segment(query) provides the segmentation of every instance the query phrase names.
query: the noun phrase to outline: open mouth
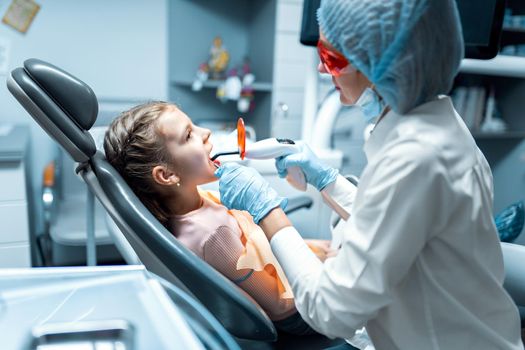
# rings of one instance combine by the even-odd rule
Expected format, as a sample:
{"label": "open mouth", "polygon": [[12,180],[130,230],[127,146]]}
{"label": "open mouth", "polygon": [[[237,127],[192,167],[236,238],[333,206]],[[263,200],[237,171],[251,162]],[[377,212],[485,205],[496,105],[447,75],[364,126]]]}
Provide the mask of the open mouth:
{"label": "open mouth", "polygon": [[[210,163],[215,167],[217,168],[221,166],[221,164],[219,160],[217,159],[212,160],[210,154],[208,154],[208,158]],[[210,152],[211,154],[211,149]]]}

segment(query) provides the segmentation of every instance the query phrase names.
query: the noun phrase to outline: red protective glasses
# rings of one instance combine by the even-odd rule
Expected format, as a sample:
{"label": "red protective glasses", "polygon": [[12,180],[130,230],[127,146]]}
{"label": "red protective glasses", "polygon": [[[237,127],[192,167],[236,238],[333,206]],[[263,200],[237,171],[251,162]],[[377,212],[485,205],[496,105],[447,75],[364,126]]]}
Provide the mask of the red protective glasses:
{"label": "red protective glasses", "polygon": [[331,50],[324,45],[320,39],[317,44],[318,53],[320,58],[320,60],[327,72],[336,77],[338,77],[344,73],[344,69],[349,66],[349,62],[341,53]]}

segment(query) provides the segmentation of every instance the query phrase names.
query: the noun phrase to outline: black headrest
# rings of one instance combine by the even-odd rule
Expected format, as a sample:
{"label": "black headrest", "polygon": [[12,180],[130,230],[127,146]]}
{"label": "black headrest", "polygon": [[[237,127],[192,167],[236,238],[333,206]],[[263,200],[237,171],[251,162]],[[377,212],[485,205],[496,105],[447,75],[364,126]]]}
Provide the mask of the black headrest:
{"label": "black headrest", "polygon": [[17,68],[12,71],[7,81],[8,89],[39,125],[69,153],[75,161],[82,163],[86,161],[96,153],[96,146],[91,136],[87,130],[94,124],[98,111],[98,103],[94,92],[82,81],[49,63],[35,59],[30,59],[24,62],[24,68]]}
{"label": "black headrest", "polygon": [[25,61],[24,66],[25,70],[42,89],[46,91],[61,108],[77,123],[83,128],[87,130],[91,128],[96,120],[98,112],[98,101],[92,89],[82,81],[52,64],[33,58]]}

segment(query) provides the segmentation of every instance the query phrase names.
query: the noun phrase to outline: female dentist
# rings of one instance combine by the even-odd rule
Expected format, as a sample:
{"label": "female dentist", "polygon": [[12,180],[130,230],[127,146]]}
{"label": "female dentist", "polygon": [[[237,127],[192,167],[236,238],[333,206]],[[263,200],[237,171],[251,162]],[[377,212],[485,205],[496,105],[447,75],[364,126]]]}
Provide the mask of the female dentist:
{"label": "female dentist", "polygon": [[366,118],[376,119],[377,123],[365,146],[368,163],[356,189],[333,169],[322,165],[305,144],[301,153],[288,156],[275,162],[282,176],[289,166],[300,166],[310,184],[323,191],[352,214],[345,224],[344,239],[338,255],[322,264],[308,248],[281,209],[284,201],[255,170],[228,162],[217,170],[221,199],[227,207],[249,211],[264,230],[292,286],[300,315],[316,330],[330,337],[350,338],[357,329],[365,325],[376,349],[523,349],[517,308],[502,286],[504,275],[502,253],[492,217],[492,175],[488,164],[448,97],[444,96],[450,89],[463,56],[463,41],[455,0],[323,0],[318,15],[321,34],[318,49],[321,61],[319,72],[331,74],[343,104],[355,104],[361,107]]}

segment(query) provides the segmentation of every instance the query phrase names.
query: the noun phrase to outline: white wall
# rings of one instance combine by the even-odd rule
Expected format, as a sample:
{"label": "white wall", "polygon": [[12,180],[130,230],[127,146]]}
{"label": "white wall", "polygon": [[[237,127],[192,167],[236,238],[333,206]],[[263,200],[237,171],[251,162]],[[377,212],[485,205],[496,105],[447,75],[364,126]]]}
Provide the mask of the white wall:
{"label": "white wall", "polygon": [[[23,34],[0,22],[0,41],[6,40],[10,43],[9,71],[22,65],[25,59],[34,57],[48,61],[73,74],[88,84],[95,92],[101,105],[101,113],[115,113],[128,105],[149,99],[167,99],[167,0],[98,0],[82,1],[60,0],[37,0],[41,7],[27,33]],[[7,123],[28,124],[31,129],[32,141],[31,168],[31,190],[35,198],[39,197],[42,169],[53,156],[54,146],[52,141],[20,106],[9,93],[5,85],[5,75],[0,75],[0,124]],[[2,1],[0,5],[0,16],[4,15],[11,1]],[[37,221],[40,226],[40,211],[38,206],[36,214]]]}

